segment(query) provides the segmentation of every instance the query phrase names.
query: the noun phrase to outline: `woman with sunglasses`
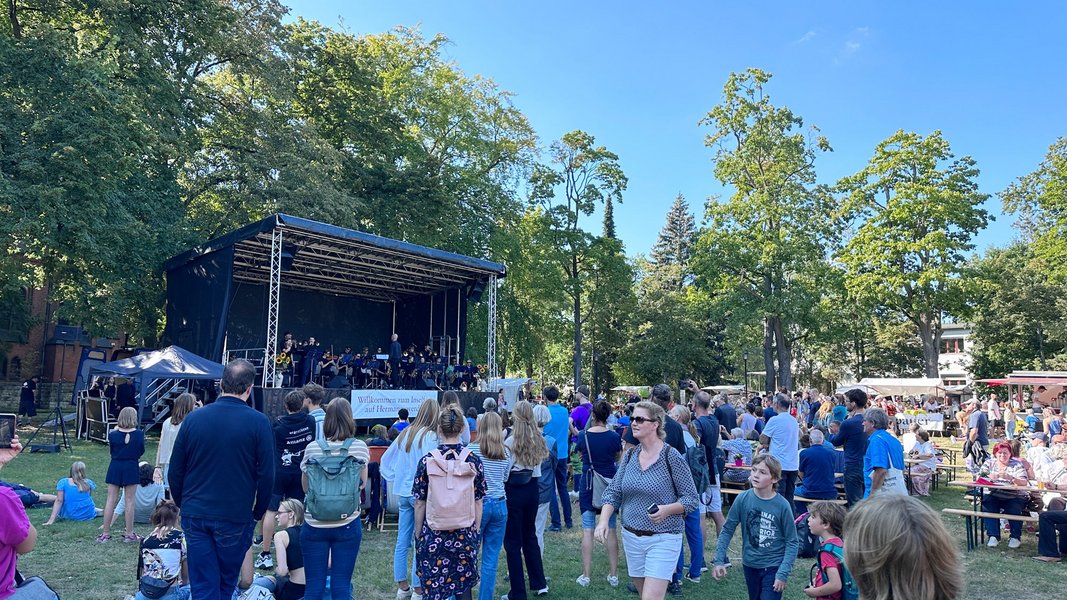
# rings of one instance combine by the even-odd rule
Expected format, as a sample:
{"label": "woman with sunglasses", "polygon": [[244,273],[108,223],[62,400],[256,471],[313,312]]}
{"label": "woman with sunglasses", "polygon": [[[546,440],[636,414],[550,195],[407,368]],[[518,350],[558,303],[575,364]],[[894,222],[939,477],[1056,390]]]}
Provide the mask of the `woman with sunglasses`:
{"label": "woman with sunglasses", "polygon": [[635,405],[630,426],[639,445],[626,453],[619,469],[603,496],[604,504],[594,537],[603,544],[609,533],[609,521],[616,512],[622,512],[623,537],[628,572],[642,600],[662,600],[676,568],[681,548],[685,514],[697,510],[698,495],[687,462],[673,447],[665,444],[665,411],[657,404],[645,401]]}

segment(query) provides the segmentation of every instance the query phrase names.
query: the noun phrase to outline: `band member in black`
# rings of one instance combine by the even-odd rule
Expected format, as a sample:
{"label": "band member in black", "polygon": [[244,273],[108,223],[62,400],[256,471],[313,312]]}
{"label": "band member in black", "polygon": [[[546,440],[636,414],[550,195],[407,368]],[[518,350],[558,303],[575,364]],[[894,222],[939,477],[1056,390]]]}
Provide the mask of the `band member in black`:
{"label": "band member in black", "polygon": [[389,348],[389,362],[391,374],[390,379],[390,385],[393,389],[399,387],[400,368],[400,361],[402,354],[402,349],[398,340],[398,336],[395,332],[391,337],[391,342]]}

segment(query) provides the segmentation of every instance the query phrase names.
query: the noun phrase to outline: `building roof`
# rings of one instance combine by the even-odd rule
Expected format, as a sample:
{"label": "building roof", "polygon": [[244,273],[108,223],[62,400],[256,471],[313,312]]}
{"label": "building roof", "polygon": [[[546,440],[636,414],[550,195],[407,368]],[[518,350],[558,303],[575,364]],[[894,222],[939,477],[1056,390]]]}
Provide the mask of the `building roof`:
{"label": "building roof", "polygon": [[291,265],[284,266],[281,281],[283,288],[303,289],[388,302],[486,282],[490,276],[504,277],[507,269],[502,264],[405,242],[279,213],[207,242],[168,260],[164,265],[165,271],[178,268],[207,254],[233,246],[233,277],[235,281],[266,284],[270,275],[272,231],[281,230],[284,256],[291,257]]}

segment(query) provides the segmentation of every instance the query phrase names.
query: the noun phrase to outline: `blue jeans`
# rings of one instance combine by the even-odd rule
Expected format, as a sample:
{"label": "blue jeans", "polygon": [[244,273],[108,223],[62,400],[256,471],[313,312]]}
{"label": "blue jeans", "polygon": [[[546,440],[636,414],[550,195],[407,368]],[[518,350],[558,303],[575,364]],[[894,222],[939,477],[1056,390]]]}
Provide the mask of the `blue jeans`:
{"label": "blue jeans", "polygon": [[783,594],[773,591],[773,586],[778,567],[771,567],[760,569],[744,566],[743,568],[745,577],[749,600],[781,600]]}
{"label": "blue jeans", "polygon": [[393,572],[395,582],[408,580],[411,587],[421,587],[421,583],[416,573],[414,559],[410,564],[410,568],[408,562],[409,550],[414,557],[413,543],[414,527],[414,510],[415,500],[413,496],[399,496],[398,535],[394,553]]}
{"label": "blue jeans", "polygon": [[[701,515],[698,510],[685,515],[685,536],[690,552],[689,576],[694,578],[701,576],[701,569],[705,563],[703,553],[703,539],[700,524]],[[684,546],[679,553],[677,568],[675,576],[675,580],[679,579],[683,571],[685,551]]]}
{"label": "blue jeans", "polygon": [[[175,583],[170,588],[166,594],[158,600],[189,600],[191,597],[190,586],[181,586]],[[135,596],[136,600],[148,600],[139,590]]]}
{"label": "blue jeans", "polygon": [[483,503],[481,525],[481,561],[480,570],[479,597],[491,600],[495,598],[495,589],[499,559],[507,523],[508,510],[505,497],[497,499],[485,497]]}
{"label": "blue jeans", "polygon": [[864,498],[865,486],[862,463],[857,464],[844,467],[844,486],[849,509]]}
{"label": "blue jeans", "polygon": [[251,545],[255,522],[250,520],[248,523],[202,519],[183,515],[181,519],[186,539],[188,555],[188,571],[192,596],[200,600],[230,600],[238,582],[241,566],[246,552]]}
{"label": "blue jeans", "polygon": [[[1003,513],[1009,515],[1023,515],[1029,499],[1023,495],[1009,498],[1003,497],[987,492],[983,496],[982,507],[983,511],[994,513]],[[1002,538],[999,531],[1000,525],[1000,519],[984,518],[987,537]],[[1021,539],[1022,522],[1013,520],[1009,523],[1011,539]]]}
{"label": "blue jeans", "polygon": [[[556,466],[555,475],[555,484],[554,496],[550,503],[550,509],[551,523],[552,527],[557,529],[561,527],[560,515],[560,509],[557,505],[556,500],[558,499],[563,511],[564,522],[568,528],[573,527],[571,501],[568,491],[568,477],[567,475],[568,463],[565,459],[560,459]],[[542,474],[542,476],[551,476],[551,474]]]}
{"label": "blue jeans", "polygon": [[305,523],[301,530],[301,541],[305,567],[306,586],[305,591],[305,600],[320,600],[324,598],[327,572],[330,574],[331,587],[330,591],[332,600],[350,600],[352,591],[352,576],[362,537],[362,523],[358,519],[344,526],[332,528],[317,528]]}

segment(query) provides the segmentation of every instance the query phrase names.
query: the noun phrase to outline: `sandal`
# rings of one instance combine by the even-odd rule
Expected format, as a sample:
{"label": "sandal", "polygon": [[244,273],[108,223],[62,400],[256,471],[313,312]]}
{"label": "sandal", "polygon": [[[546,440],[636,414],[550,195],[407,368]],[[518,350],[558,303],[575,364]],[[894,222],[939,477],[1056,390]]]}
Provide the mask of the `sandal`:
{"label": "sandal", "polygon": [[144,538],[134,532],[129,532],[131,533],[126,533],[123,537],[123,541],[127,543],[134,542],[138,543]]}
{"label": "sandal", "polygon": [[107,542],[111,540],[111,536],[105,533],[96,537],[96,542],[103,543]]}

